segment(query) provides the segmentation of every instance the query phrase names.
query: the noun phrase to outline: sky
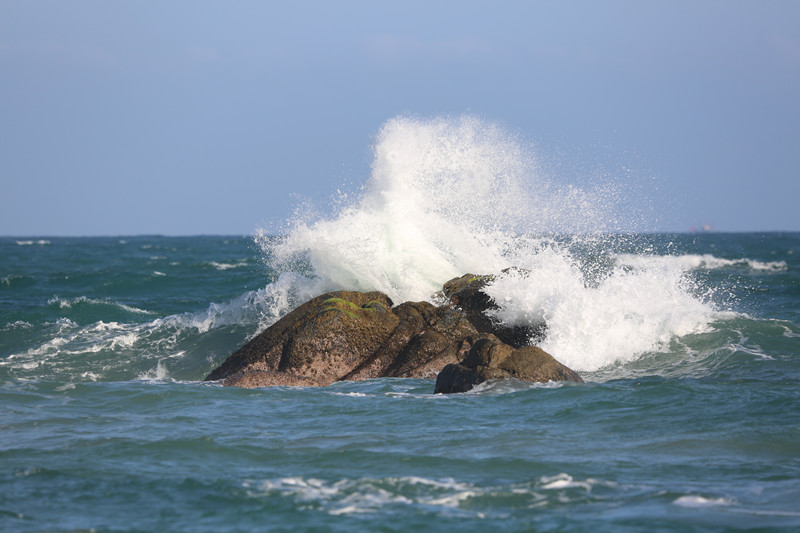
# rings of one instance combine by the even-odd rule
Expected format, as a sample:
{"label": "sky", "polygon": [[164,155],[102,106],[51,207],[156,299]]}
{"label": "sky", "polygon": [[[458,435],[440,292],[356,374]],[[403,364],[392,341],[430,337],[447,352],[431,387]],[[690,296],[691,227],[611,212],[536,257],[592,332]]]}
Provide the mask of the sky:
{"label": "sky", "polygon": [[432,117],[472,114],[501,124],[534,145],[557,181],[585,183],[600,174],[643,196],[653,213],[651,231],[683,231],[709,224],[716,231],[800,231],[800,1],[449,1],[355,2],[254,1],[0,0],[0,236],[249,234],[287,219],[302,199],[327,197],[343,183],[363,183],[370,173],[371,143],[385,122],[397,116]]}

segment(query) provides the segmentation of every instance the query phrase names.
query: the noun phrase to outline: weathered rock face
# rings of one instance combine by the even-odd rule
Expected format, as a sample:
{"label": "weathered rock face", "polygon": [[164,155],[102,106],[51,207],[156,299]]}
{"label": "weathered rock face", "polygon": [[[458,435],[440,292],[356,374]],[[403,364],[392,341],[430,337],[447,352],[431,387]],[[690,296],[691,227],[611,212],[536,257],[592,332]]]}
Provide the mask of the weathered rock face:
{"label": "weathered rock face", "polygon": [[514,378],[532,382],[569,381],[584,382],[578,374],[559,362],[538,347],[530,346],[516,348],[501,342],[496,338],[482,338],[474,343],[467,356],[460,364],[451,364],[444,367],[437,377],[434,393],[445,393],[466,392],[478,384],[491,379],[501,379]]}
{"label": "weathered rock face", "polygon": [[381,377],[406,377],[423,378],[435,376],[445,365],[462,360],[479,334],[469,321],[456,310],[445,306],[436,307],[426,302],[406,302],[394,308],[392,312],[398,319],[398,324],[375,353],[342,379],[359,380]]}
{"label": "weathered rock face", "polygon": [[[394,307],[389,297],[379,292],[366,293],[346,291],[331,292],[312,299],[292,311],[233,354],[205,380],[223,380],[225,386],[255,387],[280,385],[289,386],[324,386],[340,380],[361,380],[385,377],[432,378],[444,368],[466,384],[443,386],[443,393],[470,389],[475,383],[494,377],[513,377],[536,380],[563,379],[554,377],[547,354],[531,347],[513,349],[527,343],[531,336],[530,328],[506,328],[493,323],[482,312],[495,306],[480,289],[490,278],[468,275],[450,281],[444,286],[443,295],[447,302],[438,307],[426,302],[407,302]],[[534,358],[539,351],[547,357]],[[483,358],[494,363],[482,365]],[[513,341],[512,345],[504,343],[504,338]],[[485,347],[476,351],[477,343]]]}
{"label": "weathered rock face", "polygon": [[392,309],[392,302],[386,295],[376,292],[366,293],[341,291],[324,294],[307,302],[288,314],[232,355],[205,380],[225,380],[223,384],[247,387],[282,385],[327,385],[339,380],[362,380],[380,377],[430,378],[435,376],[445,365],[459,362],[465,357],[479,333],[459,310],[446,306],[437,307],[427,302],[407,302]]}
{"label": "weathered rock face", "polygon": [[[226,379],[225,385],[261,386],[256,374],[244,376],[245,372],[259,371],[264,379],[270,379],[263,386],[282,384],[291,385],[299,378],[321,385],[327,385],[342,378],[376,351],[394,330],[400,320],[390,310],[393,302],[385,295],[378,292],[366,293],[342,291],[324,294],[303,304],[288,314],[233,354],[205,380]],[[281,375],[286,375],[290,383],[279,383]]]}

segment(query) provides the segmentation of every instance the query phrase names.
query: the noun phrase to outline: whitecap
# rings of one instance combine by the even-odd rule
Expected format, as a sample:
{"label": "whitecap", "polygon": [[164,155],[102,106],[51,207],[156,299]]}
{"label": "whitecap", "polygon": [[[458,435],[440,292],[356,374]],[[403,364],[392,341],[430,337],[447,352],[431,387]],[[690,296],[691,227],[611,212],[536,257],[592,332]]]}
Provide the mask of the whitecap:
{"label": "whitecap", "polygon": [[240,259],[234,263],[227,263],[221,262],[211,261],[206,264],[212,266],[218,270],[223,271],[231,269],[240,268],[248,266],[247,259]]}
{"label": "whitecap", "polygon": [[787,270],[787,263],[783,261],[770,261],[766,262],[748,258],[729,259],[717,257],[711,254],[658,255],[644,254],[619,254],[614,257],[618,264],[638,268],[669,267],[687,270],[702,269],[710,270],[734,267],[742,267],[757,271],[779,272]]}
{"label": "whitecap", "polygon": [[26,321],[19,320],[12,323],[8,323],[2,328],[3,330],[24,329],[29,329],[33,327],[33,325]]}
{"label": "whitecap", "polygon": [[543,476],[540,480],[541,484],[540,489],[545,490],[550,490],[574,488],[581,488],[588,491],[592,490],[592,484],[589,480],[583,481],[576,481],[568,474],[562,473],[551,477]]}
{"label": "whitecap", "polygon": [[733,504],[733,500],[726,498],[708,498],[697,495],[686,495],[678,498],[672,503],[681,507],[696,508],[700,508],[720,506],[727,506]]}
{"label": "whitecap", "polygon": [[131,313],[150,315],[156,314],[154,312],[120,303],[115,301],[99,299],[94,299],[84,296],[68,299],[63,299],[57,296],[54,296],[47,301],[47,305],[58,305],[59,308],[64,309],[69,309],[76,305],[80,304],[103,305],[114,306]]}

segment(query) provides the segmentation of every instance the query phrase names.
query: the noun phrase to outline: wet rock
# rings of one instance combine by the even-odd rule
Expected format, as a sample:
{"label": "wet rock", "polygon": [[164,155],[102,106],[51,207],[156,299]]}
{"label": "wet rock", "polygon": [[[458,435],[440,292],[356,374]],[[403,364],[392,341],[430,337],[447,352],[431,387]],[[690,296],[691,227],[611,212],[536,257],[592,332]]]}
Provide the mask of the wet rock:
{"label": "wet rock", "polygon": [[457,310],[445,306],[437,307],[427,302],[406,302],[395,307],[392,311],[399,320],[398,325],[373,356],[344,378],[350,380],[358,380],[386,377],[434,378],[446,364],[460,362],[469,350],[473,341],[479,334],[469,321]]}
{"label": "wet rock", "polygon": [[459,311],[448,306],[437,307],[427,302],[406,302],[394,308],[388,296],[377,292],[366,293],[341,291],[322,295],[307,302],[288,314],[233,354],[205,380],[223,380],[224,385],[247,387],[274,386],[323,386],[342,380],[356,381],[381,377],[434,378],[445,365],[461,361],[469,351],[473,342],[481,335]]}
{"label": "wet rock", "polygon": [[[327,385],[341,379],[373,354],[397,326],[399,319],[390,311],[392,303],[388,296],[378,292],[338,291],[322,295],[303,304],[285,316],[233,354],[205,380],[218,380],[246,372],[255,371],[272,373],[227,379],[224,384],[244,386],[263,386],[282,384],[275,374],[286,375],[290,385],[294,384],[297,377],[310,380],[320,385]],[[268,382],[261,385],[257,376],[269,377]]]}
{"label": "wet rock", "polygon": [[434,393],[447,393],[466,392],[478,384],[493,379],[506,379],[513,378],[533,382],[564,381],[583,382],[582,378],[575,372],[559,362],[538,347],[530,346],[515,348],[496,339],[482,338],[475,341],[468,354],[460,364],[451,364],[444,367],[437,377]]}
{"label": "wet rock", "polygon": [[486,379],[509,377],[532,380],[571,379],[555,372],[565,368],[536,347],[521,347],[531,336],[530,330],[521,328],[517,331],[494,324],[483,312],[495,305],[480,289],[491,278],[467,275],[447,282],[443,290],[444,305],[436,306],[427,302],[405,302],[395,307],[388,296],[379,292],[336,291],[319,296],[299,306],[231,355],[217,368],[209,374],[206,380],[221,380],[225,386],[251,387],[272,386],[325,386],[341,380],[362,380],[383,377],[434,378],[445,381],[441,373],[445,369],[459,385],[442,385],[442,393],[465,390]]}

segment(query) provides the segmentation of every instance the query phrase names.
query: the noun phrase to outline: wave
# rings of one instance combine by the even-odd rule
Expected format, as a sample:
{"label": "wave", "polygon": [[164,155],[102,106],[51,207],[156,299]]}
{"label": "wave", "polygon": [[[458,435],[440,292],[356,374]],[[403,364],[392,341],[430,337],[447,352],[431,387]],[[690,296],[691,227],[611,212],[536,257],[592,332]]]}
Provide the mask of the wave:
{"label": "wave", "polygon": [[[262,230],[256,237],[268,264],[276,271],[301,273],[299,291],[314,294],[336,289],[383,291],[396,301],[430,300],[446,280],[468,273],[495,275],[487,291],[500,307],[493,317],[506,323],[547,322],[548,330],[542,347],[561,361],[579,371],[591,371],[660,350],[674,338],[703,331],[717,315],[712,288],[700,290],[682,264],[642,260],[635,270],[615,264],[612,249],[621,231],[640,223],[635,214],[623,212],[621,191],[624,184],[606,183],[588,190],[559,183],[542,174],[534,151],[498,126],[472,117],[424,120],[400,117],[386,123],[376,138],[371,176],[356,197],[338,197],[333,215],[298,214],[285,238],[275,239]],[[615,256],[632,262],[636,254]]]}
{"label": "wave", "polygon": [[127,312],[137,314],[154,315],[154,312],[123,304],[118,302],[98,299],[94,299],[83,296],[69,299],[63,299],[57,296],[55,296],[47,301],[48,305],[56,305],[61,309],[69,309],[78,306],[107,306],[114,307]]}
{"label": "wave", "polygon": [[21,246],[40,245],[50,245],[51,241],[43,239],[37,240],[16,240],[16,244]]}
{"label": "wave", "polygon": [[247,258],[243,259],[240,259],[234,263],[227,263],[212,261],[205,263],[221,271],[238,268],[247,267],[249,266]]}
{"label": "wave", "polygon": [[429,478],[417,476],[345,479],[332,481],[310,477],[288,477],[258,481],[247,480],[243,484],[248,496],[254,499],[279,496],[304,504],[319,507],[330,515],[366,514],[420,507],[424,507],[429,513],[486,518],[496,513],[499,505],[502,509],[499,514],[507,513],[509,502],[524,506],[563,505],[567,503],[586,502],[593,488],[601,487],[618,491],[620,487],[615,483],[591,478],[576,480],[565,472],[552,476],[543,476],[528,482],[493,485],[485,485],[448,478]]}
{"label": "wave", "polygon": [[[22,330],[32,332],[33,346],[12,352],[0,360],[0,369],[16,378],[77,381],[96,381],[142,379],[202,379],[220,359],[229,355],[232,349],[254,336],[309,296],[296,291],[297,277],[288,273],[274,283],[258,291],[250,291],[227,302],[210,304],[205,310],[161,317],[144,322],[108,320],[115,312],[123,312],[120,316],[132,318],[151,315],[155,313],[116,302],[80,297],[69,299],[53,298],[47,303],[65,311],[74,311],[82,318],[99,315],[106,318],[84,325],[71,318],[63,317],[54,322],[36,325],[20,321],[5,326],[3,330]],[[87,313],[87,309],[98,312]]]}
{"label": "wave", "polygon": [[742,268],[755,271],[774,272],[787,271],[787,265],[786,261],[775,261],[765,262],[747,258],[727,259],[708,254],[662,255],[634,254],[619,254],[614,257],[618,264],[638,268],[654,268],[673,267],[686,270],[705,269],[710,270],[728,268]]}
{"label": "wave", "polygon": [[21,275],[8,275],[0,278],[0,286],[11,287],[16,287],[20,285],[30,284],[34,281],[31,276]]}
{"label": "wave", "polygon": [[[483,519],[507,519],[516,515],[516,511],[537,508],[573,508],[577,505],[592,504],[599,500],[623,501],[631,497],[688,508],[713,508],[718,512],[737,513],[750,513],[754,511],[727,494],[708,494],[709,488],[690,483],[665,499],[663,485],[645,482],[635,483],[623,483],[591,477],[579,477],[564,472],[548,476],[539,476],[527,481],[510,483],[490,484],[446,478],[432,478],[417,476],[370,478],[346,478],[335,480],[298,476],[261,480],[244,480],[243,485],[247,497],[254,500],[269,498],[285,498],[297,505],[318,509],[333,516],[408,513],[417,508],[424,509],[427,514]],[[795,512],[785,516],[798,516]]]}
{"label": "wave", "polygon": [[[601,380],[613,378],[621,365],[630,373],[653,371],[669,374],[680,360],[688,368],[714,368],[716,361],[731,357],[758,358],[757,343],[737,339],[733,332],[759,330],[756,322],[730,310],[709,280],[695,274],[700,269],[744,268],[767,273],[786,269],[785,263],[721,258],[711,255],[657,255],[652,244],[625,237],[621,232],[639,223],[635,213],[626,213],[620,202],[624,184],[605,183],[589,189],[562,184],[541,173],[536,154],[517,137],[492,124],[472,117],[420,120],[400,117],[385,124],[375,141],[371,175],[357,194],[334,197],[332,213],[303,212],[290,221],[288,233],[276,237],[263,230],[254,237],[275,280],[264,287],[199,311],[150,319],[153,312],[118,302],[87,298],[53,298],[47,303],[63,311],[65,320],[40,326],[38,339],[0,362],[13,375],[28,377],[66,374],[73,379],[132,379],[140,375],[154,379],[199,379],[240,345],[306,300],[328,290],[379,290],[396,302],[432,300],[447,280],[468,273],[493,275],[485,290],[499,306],[492,318],[508,324],[547,323],[547,330],[540,346],[569,367]],[[249,264],[243,259],[203,263],[220,271]],[[783,339],[800,333],[792,327]]]}
{"label": "wave", "polygon": [[1,329],[7,331],[17,329],[28,329],[34,327],[30,322],[19,320],[12,323],[8,323]]}

